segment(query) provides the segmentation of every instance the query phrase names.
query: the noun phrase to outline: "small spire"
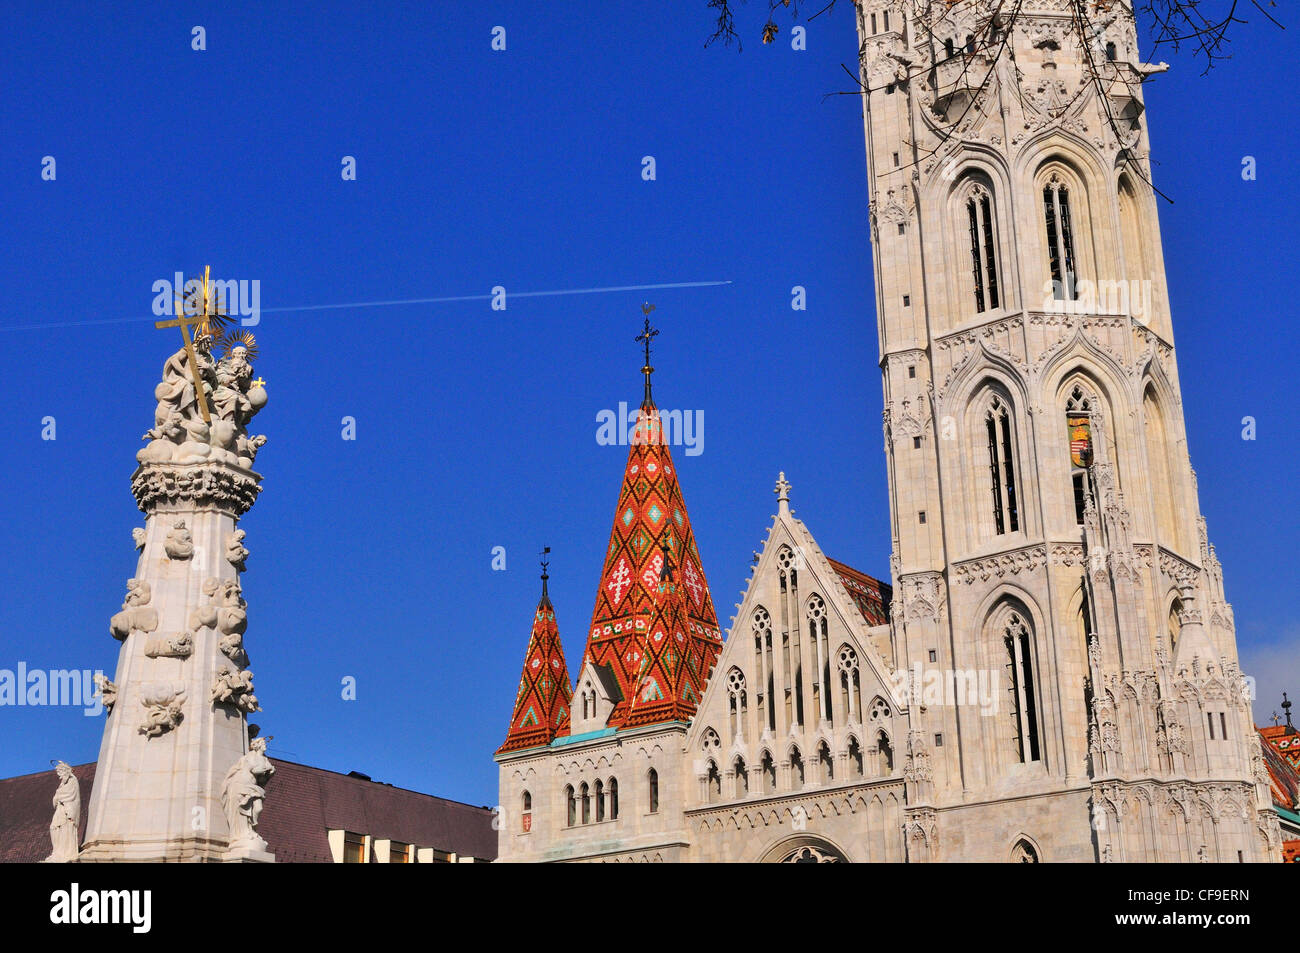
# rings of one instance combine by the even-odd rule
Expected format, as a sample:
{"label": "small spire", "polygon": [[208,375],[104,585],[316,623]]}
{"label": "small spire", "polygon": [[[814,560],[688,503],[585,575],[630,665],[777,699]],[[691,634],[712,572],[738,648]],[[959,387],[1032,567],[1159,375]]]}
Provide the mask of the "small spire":
{"label": "small spire", "polygon": [[1292,718],[1290,710],[1293,704],[1289,700],[1285,691],[1283,697],[1282,707],[1285,714],[1286,722],[1288,733],[1295,733],[1295,729],[1292,723]]}
{"label": "small spire", "polygon": [[543,549],[540,555],[542,589],[541,604],[550,605],[550,602],[547,588],[550,547],[548,546]]}
{"label": "small spire", "polygon": [[781,515],[789,515],[789,493],[791,489],[791,485],[786,479],[784,472],[779,472],[779,477],[774,491],[778,497],[779,511]]}
{"label": "small spire", "polygon": [[642,332],[635,340],[644,344],[645,359],[642,371],[645,378],[644,400],[643,404],[647,406],[652,405],[651,384],[651,376],[655,370],[650,363],[651,340],[660,333],[657,329],[652,328],[649,319],[649,314],[656,309],[654,305],[647,302],[642,304],[642,310],[644,317],[644,328]]}

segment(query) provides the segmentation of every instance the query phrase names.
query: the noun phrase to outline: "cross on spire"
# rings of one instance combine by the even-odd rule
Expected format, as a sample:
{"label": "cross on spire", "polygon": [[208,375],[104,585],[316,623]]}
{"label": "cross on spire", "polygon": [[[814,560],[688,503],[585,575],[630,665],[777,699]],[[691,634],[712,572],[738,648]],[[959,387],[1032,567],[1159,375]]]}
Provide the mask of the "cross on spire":
{"label": "cross on spire", "polygon": [[645,387],[644,404],[652,404],[651,389],[651,376],[654,370],[650,363],[651,342],[653,338],[659,334],[658,329],[652,328],[649,319],[650,314],[656,307],[648,302],[642,305],[642,310],[644,317],[644,328],[641,334],[637,336],[636,341],[644,344],[645,360],[642,372],[645,377]]}
{"label": "cross on spire", "polygon": [[548,574],[550,547],[546,546],[539,555],[541,568],[542,594],[542,603],[549,603],[549,597],[547,589]]}

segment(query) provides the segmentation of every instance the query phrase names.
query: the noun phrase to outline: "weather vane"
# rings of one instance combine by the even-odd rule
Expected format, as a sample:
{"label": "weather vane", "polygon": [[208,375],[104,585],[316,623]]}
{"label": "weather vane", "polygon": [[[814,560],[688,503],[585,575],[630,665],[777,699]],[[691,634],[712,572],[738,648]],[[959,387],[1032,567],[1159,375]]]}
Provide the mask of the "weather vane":
{"label": "weather vane", "polygon": [[542,551],[540,555],[541,559],[542,577],[544,580],[548,578],[549,556],[551,550],[549,546],[546,546]]}
{"label": "weather vane", "polygon": [[645,356],[645,362],[642,371],[645,376],[645,400],[648,404],[651,400],[651,375],[655,369],[650,365],[651,342],[653,338],[659,334],[658,329],[652,328],[649,319],[650,313],[655,310],[655,306],[647,302],[642,305],[642,310],[644,317],[644,328],[641,334],[637,336],[636,341],[644,344]]}
{"label": "weather vane", "polygon": [[[216,300],[215,288],[210,282],[210,268],[205,266],[202,284],[187,296],[184,289],[199,279],[192,279],[176,292],[175,306],[177,316],[175,320],[155,322],[155,327],[160,329],[177,327],[181,329],[188,363],[194,383],[196,398],[201,415],[205,423],[211,423],[211,418],[200,370],[190,334],[190,327],[195,327],[196,337],[201,335],[219,339],[230,318],[219,306]],[[255,343],[248,334],[248,344],[252,345],[251,351],[255,356]],[[195,300],[201,293],[201,304]]]}

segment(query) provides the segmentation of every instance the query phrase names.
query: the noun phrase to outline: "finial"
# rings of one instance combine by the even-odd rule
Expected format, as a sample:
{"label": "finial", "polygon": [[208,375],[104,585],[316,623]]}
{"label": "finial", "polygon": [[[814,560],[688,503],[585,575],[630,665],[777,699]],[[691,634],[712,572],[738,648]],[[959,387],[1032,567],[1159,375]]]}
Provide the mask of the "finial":
{"label": "finial", "polygon": [[1292,705],[1287,696],[1287,692],[1284,692],[1282,706],[1285,715],[1288,733],[1294,733],[1295,729],[1292,723],[1292,718],[1290,710]]}
{"label": "finial", "polygon": [[540,554],[542,593],[541,601],[546,604],[549,604],[549,598],[547,586],[547,582],[549,577],[548,572],[550,547],[546,546]]}
{"label": "finial", "polygon": [[786,479],[784,472],[779,472],[779,477],[774,491],[778,498],[779,512],[784,515],[789,513],[789,493],[791,489],[791,485]]}
{"label": "finial", "polygon": [[660,332],[656,329],[652,328],[649,319],[650,314],[656,307],[646,301],[641,307],[644,317],[644,328],[642,332],[635,340],[644,344],[645,360],[642,372],[645,377],[644,403],[648,405],[652,403],[651,388],[651,376],[654,370],[650,363],[651,341]]}
{"label": "finial", "polygon": [[1280,719],[1279,713],[1275,709],[1270,716],[1274,727],[1278,726]]}
{"label": "finial", "polygon": [[661,543],[661,547],[663,554],[663,566],[661,571],[660,582],[672,581],[672,577],[673,567],[671,561],[671,551],[669,539],[665,538]]}

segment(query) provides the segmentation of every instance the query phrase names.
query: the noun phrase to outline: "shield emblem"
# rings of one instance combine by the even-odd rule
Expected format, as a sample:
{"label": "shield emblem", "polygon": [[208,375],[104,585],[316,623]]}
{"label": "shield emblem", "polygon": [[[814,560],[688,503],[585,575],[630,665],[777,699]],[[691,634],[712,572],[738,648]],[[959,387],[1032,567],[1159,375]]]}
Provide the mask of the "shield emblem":
{"label": "shield emblem", "polygon": [[1074,466],[1080,468],[1089,466],[1092,461],[1090,422],[1089,417],[1070,417],[1068,423],[1071,461]]}

